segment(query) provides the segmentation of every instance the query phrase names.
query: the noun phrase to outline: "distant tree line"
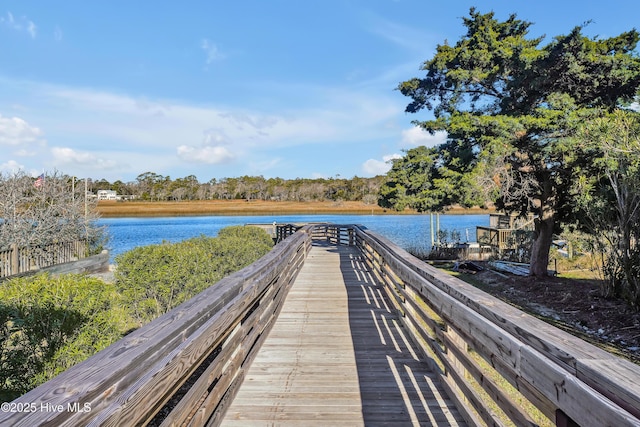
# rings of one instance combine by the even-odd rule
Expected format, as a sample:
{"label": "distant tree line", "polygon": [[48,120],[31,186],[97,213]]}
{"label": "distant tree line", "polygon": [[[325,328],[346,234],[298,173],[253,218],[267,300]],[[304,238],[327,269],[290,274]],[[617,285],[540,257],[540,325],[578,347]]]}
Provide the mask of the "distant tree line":
{"label": "distant tree line", "polygon": [[350,179],[340,178],[298,178],[294,179],[268,178],[261,176],[244,176],[233,178],[212,179],[202,184],[194,175],[174,179],[152,172],[145,172],[137,177],[134,181],[125,183],[121,181],[110,182],[104,179],[89,182],[89,191],[108,190],[115,190],[118,194],[134,196],[142,200],[157,201],[209,200],[214,199],[228,200],[232,199],[290,201],[362,201],[369,204],[377,204],[379,190],[385,179],[384,175],[371,178],[354,177]]}

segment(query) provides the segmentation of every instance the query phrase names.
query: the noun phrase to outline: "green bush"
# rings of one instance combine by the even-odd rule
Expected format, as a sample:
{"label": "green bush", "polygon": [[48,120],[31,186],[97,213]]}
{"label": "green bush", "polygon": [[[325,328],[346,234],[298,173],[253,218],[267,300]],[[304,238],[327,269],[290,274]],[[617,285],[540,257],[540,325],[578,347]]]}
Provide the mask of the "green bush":
{"label": "green bush", "polygon": [[98,279],[80,275],[65,275],[55,277],[45,274],[9,280],[0,284],[0,401],[10,401],[119,340],[128,331],[147,322],[189,299],[227,275],[249,265],[269,251],[273,245],[271,238],[260,228],[239,226],[222,229],[218,238],[200,237],[173,244],[168,243],[136,248],[117,257],[116,284],[107,284]]}
{"label": "green bush", "polygon": [[223,229],[216,238],[202,236],[176,243],[166,243],[136,248],[115,258],[117,266],[115,275],[117,289],[121,292],[134,319],[141,325],[167,312],[181,303],[189,299],[226,276],[252,263],[269,251],[273,245],[272,240],[265,231],[255,227],[234,226]]}
{"label": "green bush", "polygon": [[114,288],[97,279],[79,275],[68,275],[53,277],[47,274],[9,280],[0,285],[0,401],[11,400],[121,338],[123,334],[131,325],[123,308],[121,298]]}

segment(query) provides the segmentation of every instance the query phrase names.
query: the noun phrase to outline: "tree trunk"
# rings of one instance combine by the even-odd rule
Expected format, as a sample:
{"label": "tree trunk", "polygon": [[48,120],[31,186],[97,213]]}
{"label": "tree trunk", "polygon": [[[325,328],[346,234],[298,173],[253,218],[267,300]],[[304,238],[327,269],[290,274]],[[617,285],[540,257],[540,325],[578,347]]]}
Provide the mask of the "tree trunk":
{"label": "tree trunk", "polygon": [[530,264],[530,276],[543,277],[548,275],[548,271],[549,253],[552,242],[555,222],[553,214],[549,214],[535,220],[534,240],[532,246]]}

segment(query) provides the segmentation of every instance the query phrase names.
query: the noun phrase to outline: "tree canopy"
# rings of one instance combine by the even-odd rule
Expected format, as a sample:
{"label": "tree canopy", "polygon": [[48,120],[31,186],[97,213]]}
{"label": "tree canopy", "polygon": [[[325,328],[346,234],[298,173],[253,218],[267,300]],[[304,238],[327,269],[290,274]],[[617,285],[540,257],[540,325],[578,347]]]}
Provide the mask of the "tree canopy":
{"label": "tree canopy", "polygon": [[472,175],[466,175],[455,169],[452,164],[445,165],[446,153],[437,149],[420,146],[406,151],[405,156],[391,160],[393,166],[387,174],[386,181],[381,187],[379,193],[379,206],[390,208],[400,211],[410,208],[420,212],[440,211],[446,206],[457,203],[467,207],[484,204],[484,199],[478,192],[474,192],[472,186],[467,182]]}
{"label": "tree canopy", "polygon": [[640,306],[640,112],[618,110],[599,118],[584,123],[580,128],[576,138],[575,155],[583,160],[576,168],[577,179],[574,181],[575,207],[580,214],[581,222],[577,225],[598,236],[599,248],[606,257],[604,269],[605,276],[604,295],[609,296],[622,297],[638,310]]}
{"label": "tree canopy", "polygon": [[505,21],[496,20],[493,13],[482,14],[471,8],[469,17],[463,18],[467,33],[453,46],[447,44],[439,45],[433,58],[422,64],[425,75],[400,83],[398,89],[412,100],[405,109],[410,113],[417,113],[425,109],[433,112],[434,119],[413,122],[430,132],[447,131],[448,139],[439,149],[441,166],[464,175],[485,178],[452,181],[460,188],[451,194],[466,195],[471,191],[462,191],[462,186],[492,183],[496,187],[496,206],[509,212],[534,213],[536,217],[531,262],[531,274],[545,276],[553,233],[574,212],[571,208],[572,158],[572,136],[581,122],[632,100],[640,86],[640,60],[634,52],[640,36],[635,29],[607,39],[589,38],[582,34],[583,26],[576,26],[569,34],[557,36],[548,44],[542,45],[544,37],[528,38],[530,24],[512,15]]}

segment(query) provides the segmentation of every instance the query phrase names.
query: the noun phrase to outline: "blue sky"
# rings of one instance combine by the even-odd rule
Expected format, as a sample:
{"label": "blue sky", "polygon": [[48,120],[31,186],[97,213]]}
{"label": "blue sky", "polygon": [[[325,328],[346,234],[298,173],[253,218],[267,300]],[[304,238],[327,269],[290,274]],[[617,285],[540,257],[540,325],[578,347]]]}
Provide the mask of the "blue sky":
{"label": "blue sky", "polygon": [[0,2],[0,172],[7,173],[22,169],[33,175],[55,170],[83,178],[131,181],[148,170],[174,179],[194,174],[200,181],[245,175],[290,178],[373,176],[387,172],[389,159],[416,145],[432,145],[442,141],[442,135],[431,136],[412,126],[411,120],[428,118],[428,113],[410,115],[403,113],[408,100],[394,89],[399,82],[418,76],[421,63],[433,56],[437,43],[455,43],[465,31],[460,20],[474,4],[480,12],[494,11],[500,20],[515,12],[520,19],[533,22],[531,36],[566,34],[576,25],[593,20],[584,33],[605,38],[639,26],[640,4],[635,0],[486,1],[366,0],[300,0],[170,1],[5,1]]}

